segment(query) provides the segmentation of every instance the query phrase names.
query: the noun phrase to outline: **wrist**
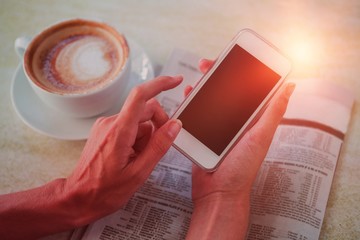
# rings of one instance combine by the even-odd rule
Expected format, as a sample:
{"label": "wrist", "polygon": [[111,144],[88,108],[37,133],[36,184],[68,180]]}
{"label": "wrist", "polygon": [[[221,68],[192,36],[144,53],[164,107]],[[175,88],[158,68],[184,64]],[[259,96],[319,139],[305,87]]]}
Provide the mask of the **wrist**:
{"label": "wrist", "polygon": [[194,212],[204,212],[215,217],[221,216],[224,218],[228,218],[234,220],[232,221],[239,220],[243,220],[248,217],[249,213],[250,205],[250,194],[244,194],[224,192],[219,192],[217,193],[212,193],[212,194],[199,199],[194,200]]}
{"label": "wrist", "polygon": [[198,205],[205,205],[217,203],[218,204],[223,204],[240,203],[245,205],[250,202],[249,201],[250,197],[250,192],[246,191],[240,191],[242,192],[236,191],[216,191],[218,192],[213,192],[204,196],[196,198],[193,199],[194,204],[195,208]]}
{"label": "wrist", "polygon": [[92,222],[96,219],[102,217],[104,214],[98,212],[98,210],[103,208],[96,206],[94,199],[93,201],[93,196],[97,190],[90,187],[89,185],[85,186],[79,181],[74,183],[73,181],[69,181],[69,179],[65,180],[63,195],[68,209],[71,213],[71,223],[74,228],[81,227],[88,224]]}
{"label": "wrist", "polygon": [[228,193],[219,192],[219,193],[215,193],[194,201],[194,209],[187,239],[232,239],[235,235],[238,240],[244,238],[247,230],[250,205],[250,194]]}

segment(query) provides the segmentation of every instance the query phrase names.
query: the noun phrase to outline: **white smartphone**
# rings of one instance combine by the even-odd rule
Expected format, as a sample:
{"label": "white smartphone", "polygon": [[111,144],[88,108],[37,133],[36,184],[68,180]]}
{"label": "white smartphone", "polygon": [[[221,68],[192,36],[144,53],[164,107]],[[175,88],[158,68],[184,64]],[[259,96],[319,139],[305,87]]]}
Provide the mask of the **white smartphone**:
{"label": "white smartphone", "polygon": [[222,52],[212,67],[200,80],[174,114],[172,118],[178,118],[182,123],[182,129],[172,145],[188,158],[207,171],[214,171],[225,157],[234,145],[251,126],[266,106],[273,95],[280,87],[291,68],[291,62],[281,54],[279,50],[252,30],[244,29],[239,32]]}

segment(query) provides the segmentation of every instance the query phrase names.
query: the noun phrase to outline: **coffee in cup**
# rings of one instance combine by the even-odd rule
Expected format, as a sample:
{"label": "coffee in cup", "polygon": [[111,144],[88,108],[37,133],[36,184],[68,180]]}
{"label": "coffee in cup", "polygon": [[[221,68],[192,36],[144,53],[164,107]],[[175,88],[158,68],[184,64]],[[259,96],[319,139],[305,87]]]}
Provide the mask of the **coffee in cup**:
{"label": "coffee in cup", "polygon": [[129,77],[130,62],[129,55],[129,48],[125,37],[113,28],[105,23],[81,19],[73,19],[56,24],[46,29],[36,36],[27,46],[24,55],[23,65],[25,73],[31,85],[36,93],[44,102],[57,110],[74,117],[90,117],[101,113],[107,110],[116,103],[119,98],[126,87]]}

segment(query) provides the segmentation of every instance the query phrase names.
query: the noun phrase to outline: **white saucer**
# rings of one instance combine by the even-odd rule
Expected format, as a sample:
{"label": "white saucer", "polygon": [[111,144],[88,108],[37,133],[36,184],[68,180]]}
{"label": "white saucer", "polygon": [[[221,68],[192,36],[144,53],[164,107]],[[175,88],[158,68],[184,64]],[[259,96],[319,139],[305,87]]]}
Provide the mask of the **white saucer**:
{"label": "white saucer", "polygon": [[[72,118],[65,116],[49,107],[39,99],[29,84],[23,70],[21,63],[16,70],[12,80],[11,91],[11,97],[14,108],[21,119],[31,128],[45,135],[59,139],[68,140],[82,140],[87,138],[93,124],[99,116],[88,118]],[[119,100],[118,104],[100,116],[109,116],[118,113],[125,100],[130,89],[144,81],[154,78],[154,72],[149,58],[141,46],[135,42],[130,40],[129,43],[131,51],[131,79],[128,85],[125,94]]]}

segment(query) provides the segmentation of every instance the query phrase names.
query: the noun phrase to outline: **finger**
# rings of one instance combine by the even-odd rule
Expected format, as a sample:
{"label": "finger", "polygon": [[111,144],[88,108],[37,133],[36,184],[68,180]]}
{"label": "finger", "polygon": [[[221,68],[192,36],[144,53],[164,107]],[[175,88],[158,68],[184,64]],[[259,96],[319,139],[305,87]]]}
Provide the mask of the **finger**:
{"label": "finger", "polygon": [[265,111],[263,115],[259,120],[257,124],[258,124],[259,128],[270,128],[272,133],[275,129],[276,129],[284,114],[286,110],[288,103],[289,99],[295,88],[295,84],[293,83],[288,83],[283,86],[283,87],[275,96],[273,100]]}
{"label": "finger", "polygon": [[148,122],[140,123],[139,126],[135,143],[133,146],[135,152],[141,152],[147,144],[149,140],[152,135],[153,130],[153,126],[151,122],[147,121]]}
{"label": "finger", "polygon": [[156,165],[161,158],[163,157],[170,147],[178,134],[181,128],[181,122],[177,119],[172,119],[167,122],[160,128],[154,132],[151,138],[148,143],[144,149],[139,155],[137,159],[134,164],[135,164],[138,172],[144,172],[144,174],[150,174],[152,170]]}
{"label": "finger", "polygon": [[246,141],[255,145],[259,146],[263,146],[267,148],[270,144],[272,140],[274,134],[286,110],[289,99],[296,85],[292,83],[288,83],[277,93],[263,114],[259,119],[257,123],[252,127],[246,135]]}
{"label": "finger", "polygon": [[192,91],[193,87],[188,85],[188,86],[185,87],[184,92],[184,97],[187,97],[190,93]]}
{"label": "finger", "polygon": [[242,167],[249,170],[248,186],[251,187],[253,181],[259,168],[267,153],[277,127],[282,118],[287,106],[289,98],[294,89],[295,85],[290,83],[285,85],[275,96],[268,107],[260,118],[250,130],[240,140],[229,154],[224,164],[229,164],[231,165],[238,161],[242,161]]}
{"label": "finger", "polygon": [[[214,61],[206,59],[200,59],[199,64],[200,71],[203,73],[207,72],[213,65],[214,63]],[[192,90],[193,88],[190,86],[186,86],[184,90],[184,96],[187,97]]]}
{"label": "finger", "polygon": [[[213,65],[214,63],[214,61],[206,59],[200,59],[199,63],[199,67],[202,73],[204,73],[208,71]],[[186,86],[184,90],[184,96],[187,97],[192,90],[194,88],[190,86]]]}
{"label": "finger", "polygon": [[182,82],[182,76],[172,77],[165,76],[161,76],[137,86],[131,91],[121,111],[118,115],[118,120],[121,120],[127,126],[137,125],[140,120],[146,106],[146,102],[150,99],[154,97],[163,91],[168,90],[177,86]]}
{"label": "finger", "polygon": [[214,62],[214,61],[206,59],[201,59],[199,62],[199,68],[202,73],[205,73],[206,72],[213,66]]}
{"label": "finger", "polygon": [[147,121],[147,122],[140,123],[138,129],[136,138],[137,140],[141,139],[146,136],[153,132],[153,124],[152,126],[151,122]]}
{"label": "finger", "polygon": [[169,118],[168,116],[159,103],[155,98],[151,98],[146,104],[145,109],[142,116],[141,117],[140,122],[151,120],[156,128],[158,128],[164,124]]}

